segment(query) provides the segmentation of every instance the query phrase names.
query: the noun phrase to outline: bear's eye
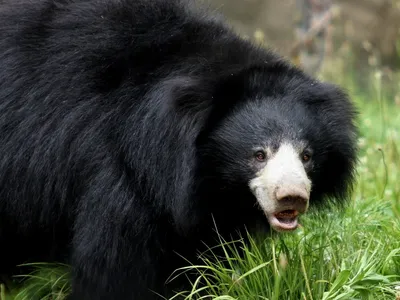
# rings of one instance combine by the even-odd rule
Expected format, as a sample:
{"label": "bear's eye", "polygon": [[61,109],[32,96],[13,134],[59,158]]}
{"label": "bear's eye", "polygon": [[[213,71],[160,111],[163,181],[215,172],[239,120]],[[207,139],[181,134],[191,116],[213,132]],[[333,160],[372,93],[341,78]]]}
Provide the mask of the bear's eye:
{"label": "bear's eye", "polygon": [[302,154],[302,161],[304,162],[308,162],[311,158],[311,154],[310,154],[306,152]]}
{"label": "bear's eye", "polygon": [[266,154],[262,151],[257,151],[255,154],[255,159],[256,157],[257,161],[262,162],[264,162],[266,158]]}

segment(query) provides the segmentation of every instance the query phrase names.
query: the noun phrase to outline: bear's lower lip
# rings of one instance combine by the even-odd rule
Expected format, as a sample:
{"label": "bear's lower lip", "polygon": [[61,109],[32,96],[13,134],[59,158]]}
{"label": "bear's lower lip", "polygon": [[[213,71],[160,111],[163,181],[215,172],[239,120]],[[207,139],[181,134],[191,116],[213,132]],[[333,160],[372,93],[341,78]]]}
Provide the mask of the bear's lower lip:
{"label": "bear's lower lip", "polygon": [[270,224],[275,230],[280,231],[290,231],[295,230],[298,226],[298,211],[294,210],[286,210],[270,215],[269,220]]}

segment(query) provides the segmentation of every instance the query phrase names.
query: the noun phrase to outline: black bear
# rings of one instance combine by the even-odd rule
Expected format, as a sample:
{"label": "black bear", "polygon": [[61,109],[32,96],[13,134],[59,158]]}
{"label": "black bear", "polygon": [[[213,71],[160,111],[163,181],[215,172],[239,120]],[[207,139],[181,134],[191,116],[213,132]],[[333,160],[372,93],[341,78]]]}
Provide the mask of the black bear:
{"label": "black bear", "polygon": [[33,261],[64,261],[72,266],[72,291],[69,299],[149,299],[171,295],[171,287],[164,284],[167,277],[185,262],[180,256],[193,260],[203,244],[213,246],[215,225],[225,238],[245,228],[272,228],[278,231],[289,231],[297,228],[297,218],[311,206],[327,203],[345,203],[354,180],[357,129],[355,123],[356,111],[345,93],[338,87],[311,78],[276,54],[241,38],[218,16],[213,15],[189,0],[2,0],[0,7],[0,274],[12,275],[16,264]]}

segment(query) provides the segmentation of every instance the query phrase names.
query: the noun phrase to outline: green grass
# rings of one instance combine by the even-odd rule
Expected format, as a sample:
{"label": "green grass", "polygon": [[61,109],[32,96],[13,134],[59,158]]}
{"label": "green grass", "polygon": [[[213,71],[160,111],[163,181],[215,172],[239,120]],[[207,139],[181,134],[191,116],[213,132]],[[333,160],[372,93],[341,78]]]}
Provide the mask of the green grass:
{"label": "green grass", "polygon": [[[196,271],[204,286],[200,286],[197,281],[193,283],[193,289],[185,293],[188,299],[197,299],[201,296],[211,296],[211,299],[267,299],[271,300],[284,299],[332,300],[345,299],[400,299],[400,107],[395,105],[392,97],[383,92],[379,74],[371,80],[372,93],[359,92],[349,77],[339,84],[348,88],[361,114],[358,122],[362,133],[359,141],[360,155],[357,183],[350,206],[343,211],[312,212],[302,219],[302,227],[294,233],[276,234],[266,238],[254,237],[248,247],[240,241],[233,243],[221,243],[226,251],[226,255],[215,260],[211,252],[202,256],[202,264],[185,268],[179,272]],[[64,267],[38,266],[37,272],[29,275],[28,280],[5,299],[61,299],[69,291],[68,278]],[[244,259],[240,258],[238,254],[239,249],[244,249]]]}
{"label": "green grass", "polygon": [[[61,264],[37,263],[22,266],[20,267],[32,267],[34,271],[25,275],[16,277],[15,283],[10,283],[12,286],[11,293],[6,293],[3,285],[2,290],[2,295],[0,296],[0,300],[34,300],[38,299],[49,300],[60,300],[65,299],[65,296],[70,292],[69,266]],[[22,284],[16,284],[22,281]]]}

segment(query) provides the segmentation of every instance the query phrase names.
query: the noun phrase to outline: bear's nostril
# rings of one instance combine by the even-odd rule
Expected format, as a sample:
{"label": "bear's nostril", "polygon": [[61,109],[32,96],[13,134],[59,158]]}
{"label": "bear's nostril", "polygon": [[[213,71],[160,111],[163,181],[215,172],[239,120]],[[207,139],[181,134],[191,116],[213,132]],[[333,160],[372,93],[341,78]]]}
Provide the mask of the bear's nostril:
{"label": "bear's nostril", "polygon": [[302,203],[307,203],[309,199],[309,194],[305,189],[294,187],[289,187],[285,188],[281,187],[276,190],[276,192],[275,196],[277,201],[280,202]]}
{"label": "bear's nostril", "polygon": [[308,200],[300,196],[286,196],[282,198],[281,199],[277,198],[278,201],[293,202],[307,202]]}

